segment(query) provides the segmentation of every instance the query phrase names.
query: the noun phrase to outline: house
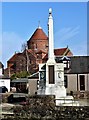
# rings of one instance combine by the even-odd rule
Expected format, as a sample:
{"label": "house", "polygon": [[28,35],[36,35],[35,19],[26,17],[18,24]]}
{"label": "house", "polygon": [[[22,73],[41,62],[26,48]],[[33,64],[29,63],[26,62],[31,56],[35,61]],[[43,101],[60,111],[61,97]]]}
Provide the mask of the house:
{"label": "house", "polygon": [[[69,69],[66,70],[65,68],[65,71],[64,78],[66,90],[67,90],[67,93],[70,93],[71,91],[75,93],[77,92],[81,93],[85,93],[85,94],[89,92],[89,61],[88,63],[89,59],[89,56],[70,56],[72,57],[67,57],[70,59],[69,64]],[[57,59],[57,61],[58,63],[58,60],[62,59],[60,57],[55,59]]]}
{"label": "house", "polygon": [[68,86],[69,86],[67,90],[68,90],[69,93],[70,90],[75,91],[89,91],[89,61],[88,63],[89,59],[89,56],[74,56],[70,58],[71,60],[70,66],[70,70],[67,74],[67,71],[65,74],[67,80],[68,78],[69,83],[68,81]]}
{"label": "house", "polygon": [[[37,89],[39,77],[37,72],[36,74],[32,75],[34,76],[30,76],[27,78],[19,78],[16,80],[17,79],[13,79],[11,82],[11,88],[13,88],[11,89],[16,88],[15,92],[20,93],[27,93],[31,95],[33,95],[37,93]],[[12,91],[13,91],[14,90],[12,90]]]}
{"label": "house", "polygon": [[[10,79],[5,76],[4,75],[4,66],[0,61],[0,88],[4,89],[2,88],[4,88],[8,89],[8,93],[10,90]],[[0,92],[2,92],[1,90]]]}
{"label": "house", "polygon": [[[11,83],[11,88],[13,88],[11,89],[16,88],[16,91],[14,92],[21,93],[27,93],[27,90],[28,78],[19,78],[16,80],[12,80]],[[13,91],[14,90],[12,90],[12,91]]]}

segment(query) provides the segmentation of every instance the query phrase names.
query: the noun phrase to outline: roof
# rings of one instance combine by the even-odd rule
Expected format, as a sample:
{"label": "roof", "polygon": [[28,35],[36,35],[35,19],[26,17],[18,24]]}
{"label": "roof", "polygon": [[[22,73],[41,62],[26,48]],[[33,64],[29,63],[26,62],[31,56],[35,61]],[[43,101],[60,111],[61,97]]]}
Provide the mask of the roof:
{"label": "roof", "polygon": [[48,40],[48,37],[47,36],[42,29],[43,28],[38,27],[40,28],[37,28],[31,37],[30,40]]}
{"label": "roof", "polygon": [[10,78],[4,75],[0,75],[0,80],[5,79],[10,79]]}
{"label": "roof", "polygon": [[21,53],[16,53],[7,61],[15,61],[19,55],[23,54]]}
{"label": "roof", "polygon": [[68,73],[74,74],[77,73],[75,74],[79,73],[81,74],[88,73],[89,73],[89,61],[88,63],[89,59],[89,56],[74,56],[70,57],[70,62],[71,60],[70,67],[70,71]]}
{"label": "roof", "polygon": [[65,51],[66,53],[67,48],[61,48],[59,49],[55,49],[54,52],[55,56],[60,56],[64,55]]}
{"label": "roof", "polygon": [[[57,56],[66,56],[69,51],[70,51],[68,47],[64,48],[54,49],[54,55]],[[47,59],[48,58],[48,54],[47,53],[43,59]]]}
{"label": "roof", "polygon": [[12,83],[19,82],[24,82],[22,83],[27,82],[28,82],[28,78],[17,78],[19,79],[14,79],[10,82]]}

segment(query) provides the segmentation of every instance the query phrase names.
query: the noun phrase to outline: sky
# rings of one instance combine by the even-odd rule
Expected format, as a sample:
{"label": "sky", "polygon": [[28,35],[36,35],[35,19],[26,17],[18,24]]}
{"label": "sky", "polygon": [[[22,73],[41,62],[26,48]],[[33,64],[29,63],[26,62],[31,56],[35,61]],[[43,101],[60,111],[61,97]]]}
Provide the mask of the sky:
{"label": "sky", "polygon": [[[47,36],[48,34],[47,26],[48,20],[48,10],[51,6],[52,10],[52,12],[54,23],[54,48],[61,48],[66,47],[68,46],[71,51],[72,51],[74,55],[87,55],[87,2],[2,2],[0,5],[2,7],[2,11],[0,11],[1,15],[1,20],[2,24],[0,24],[1,28],[0,29],[0,39],[2,39],[2,41],[0,41],[0,60],[4,65],[5,68],[7,66],[7,62],[12,56],[15,52],[21,52],[21,48],[22,44],[26,43],[27,41],[32,35],[38,26],[40,20],[40,25]],[[1,58],[1,54],[2,52],[2,56]],[[2,27],[2,31],[1,29]]]}

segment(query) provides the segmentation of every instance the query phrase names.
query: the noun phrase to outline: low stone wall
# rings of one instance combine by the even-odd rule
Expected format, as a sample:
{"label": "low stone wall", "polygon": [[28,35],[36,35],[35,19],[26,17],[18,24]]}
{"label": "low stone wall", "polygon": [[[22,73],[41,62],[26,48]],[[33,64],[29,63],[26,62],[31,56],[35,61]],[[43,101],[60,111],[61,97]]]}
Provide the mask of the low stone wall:
{"label": "low stone wall", "polygon": [[17,106],[13,107],[13,114],[14,112],[13,116],[11,115],[3,116],[5,117],[1,120],[89,120],[89,105],[88,107],[84,106],[79,106],[73,107],[75,106],[68,107],[70,106],[64,106],[66,107],[60,106],[58,107],[55,105],[54,96],[40,96],[36,95],[34,96],[30,96],[25,99],[27,99],[26,102],[24,102],[22,106]]}
{"label": "low stone wall", "polygon": [[89,100],[89,91],[79,92],[81,91],[76,91],[72,93],[75,99],[76,97],[77,99],[80,98],[88,98]]}

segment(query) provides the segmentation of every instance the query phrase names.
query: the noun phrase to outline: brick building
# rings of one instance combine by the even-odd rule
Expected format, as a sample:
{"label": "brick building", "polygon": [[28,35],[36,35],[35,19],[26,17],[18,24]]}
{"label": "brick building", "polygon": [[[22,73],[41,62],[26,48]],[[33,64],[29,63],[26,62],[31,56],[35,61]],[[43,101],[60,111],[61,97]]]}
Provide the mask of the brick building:
{"label": "brick building", "polygon": [[[12,74],[17,73],[23,71],[28,71],[29,73],[33,73],[37,71],[38,71],[38,67],[39,63],[43,63],[47,61],[48,57],[48,37],[44,32],[41,27],[38,27],[35,31],[31,37],[27,42],[27,50],[26,48],[23,52],[19,53],[15,53],[7,62],[7,68],[5,70],[5,74],[10,77]],[[55,48],[54,53],[56,57],[61,56],[71,56],[73,55],[69,48],[67,47],[65,48],[56,49]]]}

